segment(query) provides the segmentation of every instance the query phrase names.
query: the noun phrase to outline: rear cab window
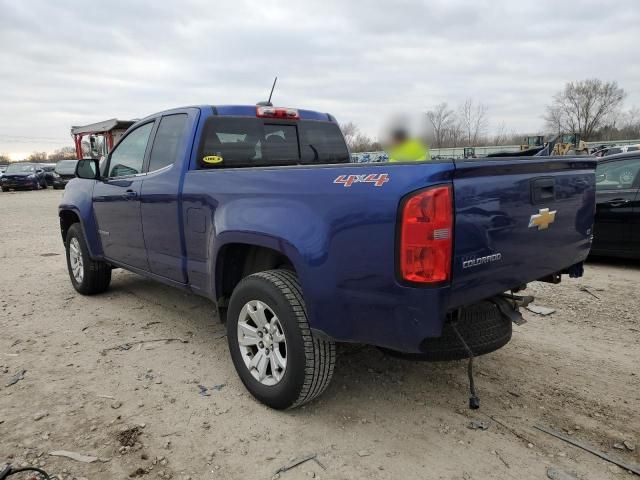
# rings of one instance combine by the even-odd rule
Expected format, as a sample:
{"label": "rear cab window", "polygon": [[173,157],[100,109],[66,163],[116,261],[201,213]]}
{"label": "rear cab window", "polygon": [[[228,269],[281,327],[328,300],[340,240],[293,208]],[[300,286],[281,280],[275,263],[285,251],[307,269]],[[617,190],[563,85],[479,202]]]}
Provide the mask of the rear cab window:
{"label": "rear cab window", "polygon": [[337,124],[330,122],[311,120],[302,120],[290,121],[244,117],[232,117],[214,116],[207,120],[201,141],[199,156],[199,168],[227,168],[319,164],[350,163],[350,157],[342,135]]}

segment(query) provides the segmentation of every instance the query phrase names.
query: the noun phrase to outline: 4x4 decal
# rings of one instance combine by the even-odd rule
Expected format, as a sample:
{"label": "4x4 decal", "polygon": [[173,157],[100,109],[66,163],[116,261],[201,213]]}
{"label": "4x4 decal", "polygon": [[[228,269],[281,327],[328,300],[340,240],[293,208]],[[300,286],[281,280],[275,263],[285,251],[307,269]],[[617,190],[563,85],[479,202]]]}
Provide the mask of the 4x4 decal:
{"label": "4x4 decal", "polygon": [[336,178],[333,182],[335,184],[341,184],[345,187],[349,187],[355,183],[373,183],[377,187],[381,187],[385,183],[389,181],[389,176],[386,172],[381,174],[375,174],[353,175],[341,175]]}

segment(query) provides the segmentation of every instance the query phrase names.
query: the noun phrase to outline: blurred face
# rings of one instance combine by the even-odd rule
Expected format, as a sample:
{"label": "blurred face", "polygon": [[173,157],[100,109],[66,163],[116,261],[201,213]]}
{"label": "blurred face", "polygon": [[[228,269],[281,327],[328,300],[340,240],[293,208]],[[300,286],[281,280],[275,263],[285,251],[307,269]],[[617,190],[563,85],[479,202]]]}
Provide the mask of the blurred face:
{"label": "blurred face", "polygon": [[404,130],[397,130],[393,132],[392,131],[391,140],[391,144],[393,145],[397,145],[402,143],[407,140],[408,136],[407,132]]}

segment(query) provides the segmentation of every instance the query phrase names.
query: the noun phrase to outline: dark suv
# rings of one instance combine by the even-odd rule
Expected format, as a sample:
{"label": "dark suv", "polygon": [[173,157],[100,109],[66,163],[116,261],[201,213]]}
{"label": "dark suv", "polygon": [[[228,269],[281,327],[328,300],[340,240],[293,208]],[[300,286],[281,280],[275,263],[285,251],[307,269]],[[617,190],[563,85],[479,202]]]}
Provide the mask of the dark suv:
{"label": "dark suv", "polygon": [[61,160],[56,164],[53,177],[53,189],[64,189],[66,185],[71,179],[75,178],[75,172],[77,160]]}

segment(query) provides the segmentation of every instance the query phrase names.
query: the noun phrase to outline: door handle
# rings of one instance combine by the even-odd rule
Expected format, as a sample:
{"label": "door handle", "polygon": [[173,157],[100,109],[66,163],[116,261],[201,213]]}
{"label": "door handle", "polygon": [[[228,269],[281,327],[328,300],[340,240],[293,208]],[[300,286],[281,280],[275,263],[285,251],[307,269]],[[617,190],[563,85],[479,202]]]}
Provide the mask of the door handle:
{"label": "door handle", "polygon": [[137,197],[137,193],[135,191],[131,190],[127,190],[123,196],[126,200],[132,200],[136,198]]}
{"label": "door handle", "polygon": [[613,207],[618,207],[626,204],[630,202],[629,200],[621,198],[617,198],[608,201],[607,204]]}

